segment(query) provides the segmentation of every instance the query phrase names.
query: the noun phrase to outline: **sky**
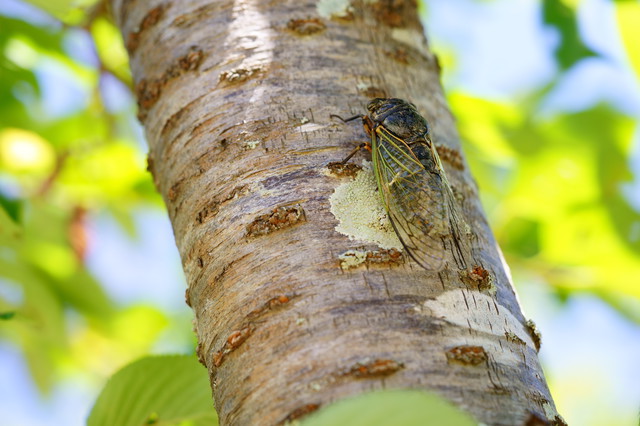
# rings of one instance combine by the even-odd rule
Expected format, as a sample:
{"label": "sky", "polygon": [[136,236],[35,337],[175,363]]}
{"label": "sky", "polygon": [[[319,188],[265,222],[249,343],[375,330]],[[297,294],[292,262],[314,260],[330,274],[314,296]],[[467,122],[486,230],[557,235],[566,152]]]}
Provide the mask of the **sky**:
{"label": "sky", "polygon": [[[515,276],[521,303],[527,316],[535,320],[544,337],[540,357],[550,382],[560,390],[554,397],[567,423],[578,425],[601,419],[606,423],[608,413],[615,412],[631,424],[637,424],[640,407],[640,368],[637,358],[640,353],[640,328],[624,320],[611,308],[596,298],[585,295],[573,297],[563,306],[544,285]],[[482,2],[471,0],[429,0],[425,22],[432,45],[437,49],[453,48],[458,54],[455,66],[443,69],[446,90],[460,90],[495,99],[511,99],[553,78],[555,66],[549,47],[557,42],[557,36],[538,22],[539,2],[535,0],[498,0]],[[139,238],[131,240],[108,215],[100,214],[91,217],[93,245],[88,258],[88,266],[113,298],[124,307],[142,301],[173,312],[191,315],[183,300],[185,283],[168,218],[160,211],[139,211],[136,216]],[[584,0],[579,10],[579,18],[584,40],[602,57],[586,60],[565,74],[554,92],[548,97],[540,114],[580,110],[605,100],[630,116],[640,117],[640,90],[621,49],[611,5],[608,0]],[[39,397],[18,350],[0,342],[0,412],[6,425],[82,425],[100,389],[78,376],[71,376],[60,382],[49,399]],[[49,114],[63,114],[83,106],[86,90],[55,67],[42,67],[38,75],[44,88],[45,106]],[[108,104],[117,109],[129,101],[117,82],[107,82]],[[90,58],[87,38],[80,33],[68,40],[78,54]],[[0,12],[21,10],[20,2],[6,0]],[[634,163],[637,178],[640,174],[640,144],[636,141]],[[629,196],[640,200],[640,186],[637,180],[629,189]],[[587,399],[600,401],[600,407],[582,404]],[[179,349],[166,345],[155,349],[166,352]],[[32,19],[46,19],[28,10]]]}

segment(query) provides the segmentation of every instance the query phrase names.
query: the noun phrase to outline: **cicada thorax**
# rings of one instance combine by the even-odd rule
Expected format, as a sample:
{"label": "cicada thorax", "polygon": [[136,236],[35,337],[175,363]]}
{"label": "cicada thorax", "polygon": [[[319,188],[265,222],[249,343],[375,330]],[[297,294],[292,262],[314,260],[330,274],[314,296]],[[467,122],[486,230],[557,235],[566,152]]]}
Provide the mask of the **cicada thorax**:
{"label": "cicada thorax", "polygon": [[377,126],[382,126],[389,132],[410,145],[414,143],[430,143],[430,131],[428,123],[418,112],[414,105],[401,99],[393,98],[387,99],[377,98],[368,103],[367,107],[371,121]]}

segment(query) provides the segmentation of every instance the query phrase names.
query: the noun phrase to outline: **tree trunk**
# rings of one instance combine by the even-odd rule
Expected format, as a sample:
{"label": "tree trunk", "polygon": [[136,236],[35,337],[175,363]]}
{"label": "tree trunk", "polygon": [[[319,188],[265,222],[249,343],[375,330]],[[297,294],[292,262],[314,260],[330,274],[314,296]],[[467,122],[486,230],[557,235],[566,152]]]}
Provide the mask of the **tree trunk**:
{"label": "tree trunk", "polygon": [[[221,424],[275,424],[299,417],[341,398],[384,387],[433,390],[471,413],[478,421],[494,425],[560,423],[537,357],[538,336],[521,312],[508,272],[481,208],[476,187],[460,151],[459,138],[440,85],[438,59],[429,51],[413,0],[393,0],[341,2],[315,1],[211,0],[152,1],[112,0],[113,13],[129,51],[139,109],[149,145],[149,168],[166,203],[188,283],[186,301],[194,310],[200,360],[208,369]],[[329,116],[362,114],[370,97],[401,97],[414,103],[432,126],[433,137],[473,240],[473,261],[461,269],[450,258],[444,270],[429,272],[378,239],[353,231],[337,232],[338,221],[368,213],[354,203],[352,213],[342,211],[332,195],[338,186],[349,189],[358,166],[327,167],[328,163],[341,160],[366,136],[361,125],[345,124]],[[379,197],[366,187],[350,195],[365,194],[365,201]],[[366,168],[355,178],[368,178]],[[352,232],[358,240],[343,235]]]}

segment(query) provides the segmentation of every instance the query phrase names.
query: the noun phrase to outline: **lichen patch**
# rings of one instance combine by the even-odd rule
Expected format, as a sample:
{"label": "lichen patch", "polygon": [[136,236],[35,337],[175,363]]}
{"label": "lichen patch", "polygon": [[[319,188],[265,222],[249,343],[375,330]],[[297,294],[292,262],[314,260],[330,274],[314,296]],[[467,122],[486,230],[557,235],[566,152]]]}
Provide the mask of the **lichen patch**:
{"label": "lichen patch", "polygon": [[367,255],[366,251],[362,250],[348,250],[348,251],[339,255],[340,265],[343,270],[346,270],[357,267],[365,262]]}
{"label": "lichen patch", "polygon": [[336,231],[347,236],[352,240],[375,243],[381,248],[402,250],[402,245],[394,231],[378,193],[371,162],[363,161],[362,168],[357,174],[354,179],[337,187],[329,200],[331,205],[330,210],[338,220]]}
{"label": "lichen patch", "polygon": [[317,8],[318,14],[322,17],[327,19],[336,18],[341,18],[348,17],[352,10],[350,0],[320,0],[317,4]]}

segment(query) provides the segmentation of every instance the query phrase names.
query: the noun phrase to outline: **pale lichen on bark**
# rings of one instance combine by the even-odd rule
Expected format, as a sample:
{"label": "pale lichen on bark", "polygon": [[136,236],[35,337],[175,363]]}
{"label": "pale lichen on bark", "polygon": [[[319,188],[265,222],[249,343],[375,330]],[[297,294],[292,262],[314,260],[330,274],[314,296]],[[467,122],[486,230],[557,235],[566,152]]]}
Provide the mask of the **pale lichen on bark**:
{"label": "pale lichen on bark", "polygon": [[331,206],[330,210],[338,221],[336,231],[347,236],[352,240],[377,244],[380,248],[402,250],[402,245],[394,231],[383,204],[377,191],[376,183],[371,162],[364,160],[360,170],[356,175],[354,179],[339,185],[329,199]]}

